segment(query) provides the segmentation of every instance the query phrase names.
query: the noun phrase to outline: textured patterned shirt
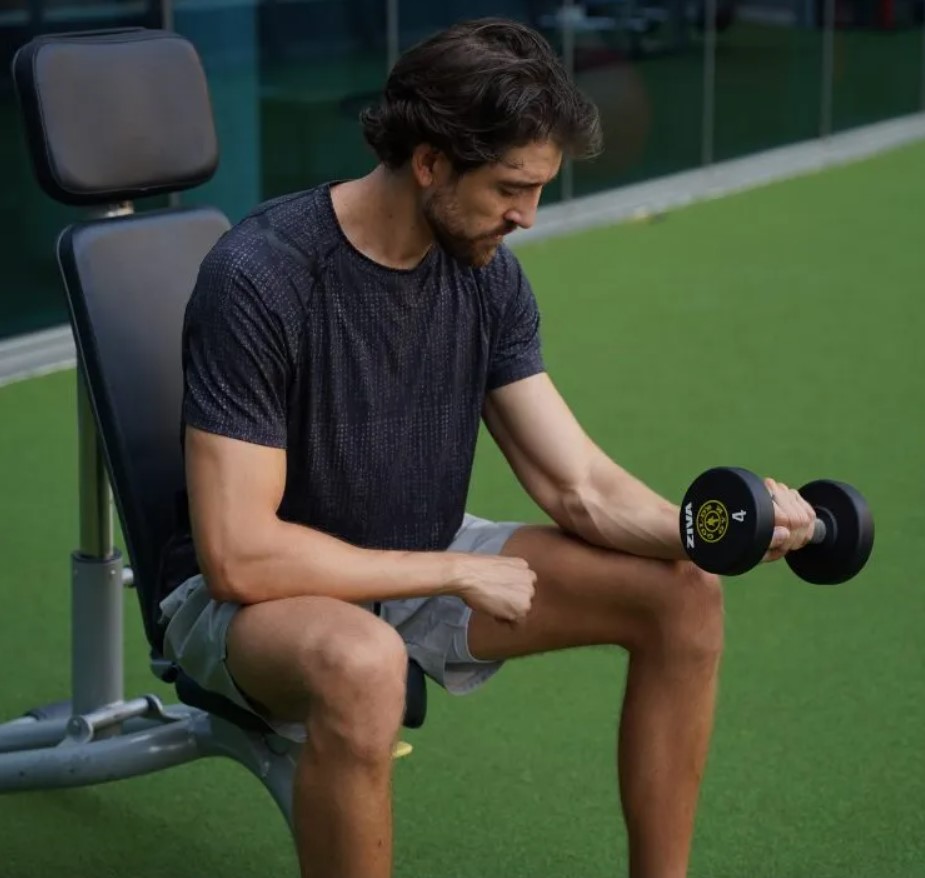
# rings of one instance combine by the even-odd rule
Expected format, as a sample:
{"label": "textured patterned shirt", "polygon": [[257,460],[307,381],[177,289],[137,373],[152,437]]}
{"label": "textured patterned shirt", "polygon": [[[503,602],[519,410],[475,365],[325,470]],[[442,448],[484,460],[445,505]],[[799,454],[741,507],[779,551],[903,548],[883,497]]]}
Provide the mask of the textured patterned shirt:
{"label": "textured patterned shirt", "polygon": [[538,305],[514,253],[502,246],[488,265],[477,269],[462,264],[436,245],[414,269],[396,271],[370,260],[351,245],[340,227],[327,184],[265,203],[227,233],[205,259],[187,309],[183,338],[184,393],[183,422],[206,431],[286,450],[287,479],[278,515],[365,548],[433,550],[447,548],[463,518],[485,392],[542,371]]}

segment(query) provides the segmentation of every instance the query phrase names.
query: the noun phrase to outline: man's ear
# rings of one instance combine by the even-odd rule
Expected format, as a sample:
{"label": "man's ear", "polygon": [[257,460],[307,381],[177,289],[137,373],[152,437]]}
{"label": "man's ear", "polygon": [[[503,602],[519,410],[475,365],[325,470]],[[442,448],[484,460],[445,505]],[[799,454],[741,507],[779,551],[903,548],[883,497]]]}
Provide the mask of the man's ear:
{"label": "man's ear", "polygon": [[449,163],[444,153],[439,149],[428,144],[419,144],[413,150],[410,161],[412,172],[419,186],[426,188],[445,182],[445,178],[449,169]]}

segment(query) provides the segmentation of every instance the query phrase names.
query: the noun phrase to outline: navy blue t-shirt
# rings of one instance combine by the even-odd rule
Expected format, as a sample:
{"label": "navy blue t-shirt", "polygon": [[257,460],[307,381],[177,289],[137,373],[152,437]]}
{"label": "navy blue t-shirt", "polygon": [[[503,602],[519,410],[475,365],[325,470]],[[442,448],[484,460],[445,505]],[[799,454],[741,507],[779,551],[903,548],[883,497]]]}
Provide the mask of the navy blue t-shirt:
{"label": "navy blue t-shirt", "polygon": [[502,246],[487,266],[472,269],[435,245],[413,270],[385,268],[356,250],[343,233],[332,206],[330,183],[265,203],[224,235],[204,261],[187,309],[182,342],[184,375],[183,424],[221,435],[286,450],[287,480],[278,516],[370,549],[436,550],[448,547],[463,518],[485,392],[542,371],[538,309],[530,286],[513,252]]}

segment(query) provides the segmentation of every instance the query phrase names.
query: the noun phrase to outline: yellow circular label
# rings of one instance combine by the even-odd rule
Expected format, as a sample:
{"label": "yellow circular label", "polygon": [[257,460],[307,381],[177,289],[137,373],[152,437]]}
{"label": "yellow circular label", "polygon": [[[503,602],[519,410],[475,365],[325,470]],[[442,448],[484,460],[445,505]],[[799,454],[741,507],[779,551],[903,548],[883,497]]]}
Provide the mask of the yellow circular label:
{"label": "yellow circular label", "polygon": [[703,541],[709,543],[716,543],[723,539],[728,529],[729,517],[727,510],[724,504],[716,500],[710,500],[702,504],[698,511],[696,525],[698,534]]}

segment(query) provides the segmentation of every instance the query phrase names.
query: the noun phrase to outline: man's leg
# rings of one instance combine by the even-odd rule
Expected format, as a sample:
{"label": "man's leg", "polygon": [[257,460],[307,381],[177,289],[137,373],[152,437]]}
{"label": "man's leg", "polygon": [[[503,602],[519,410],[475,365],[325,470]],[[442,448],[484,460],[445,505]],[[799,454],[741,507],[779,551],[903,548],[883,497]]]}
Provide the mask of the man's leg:
{"label": "man's leg", "polygon": [[514,626],[473,612],[469,629],[469,649],[477,659],[497,660],[584,645],[613,644],[625,647],[631,656],[619,733],[618,762],[623,809],[628,832],[631,878],[681,878],[686,875],[697,801],[712,726],[723,631],[721,587],[717,578],[687,563],[642,559],[591,546],[552,528],[526,527],[512,535],[502,553],[526,559],[539,578],[533,608],[525,621]]}
{"label": "man's leg", "polygon": [[389,878],[392,865],[391,754],[404,715],[407,665],[407,649],[395,630],[365,610],[330,598],[306,597],[274,601],[243,607],[232,620],[227,639],[227,665],[239,689],[276,719],[306,723],[308,736],[297,765],[293,807],[294,834],[303,878]]}

